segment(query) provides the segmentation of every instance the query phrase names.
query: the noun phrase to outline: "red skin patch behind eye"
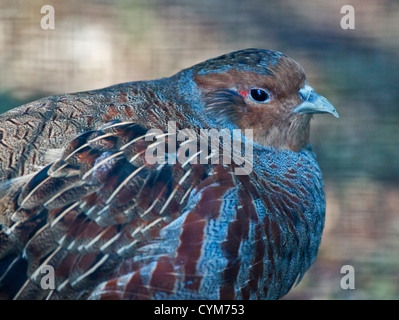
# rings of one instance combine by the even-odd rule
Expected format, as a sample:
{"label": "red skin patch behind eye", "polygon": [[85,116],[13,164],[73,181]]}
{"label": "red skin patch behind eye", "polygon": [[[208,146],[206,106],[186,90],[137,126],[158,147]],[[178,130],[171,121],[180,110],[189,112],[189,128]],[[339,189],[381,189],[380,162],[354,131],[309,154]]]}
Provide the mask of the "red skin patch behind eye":
{"label": "red skin patch behind eye", "polygon": [[236,92],[240,93],[239,94],[245,98],[249,93],[249,91],[240,90]]}

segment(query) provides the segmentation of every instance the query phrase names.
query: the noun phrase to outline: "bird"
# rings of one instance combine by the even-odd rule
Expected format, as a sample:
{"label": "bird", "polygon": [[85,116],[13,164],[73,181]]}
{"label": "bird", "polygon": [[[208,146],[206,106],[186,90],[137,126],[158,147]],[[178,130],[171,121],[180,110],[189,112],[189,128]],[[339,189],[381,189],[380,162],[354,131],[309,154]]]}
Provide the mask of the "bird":
{"label": "bird", "polygon": [[310,145],[310,123],[314,114],[330,114],[338,118],[338,112],[330,102],[311,87],[300,64],[281,52],[249,47],[200,62],[169,77],[154,80],[129,82],[101,89],[46,97],[0,114],[0,299],[207,299],[211,300],[240,299],[281,299],[296,285],[315,261],[323,232],[325,216],[325,196],[322,174]]}

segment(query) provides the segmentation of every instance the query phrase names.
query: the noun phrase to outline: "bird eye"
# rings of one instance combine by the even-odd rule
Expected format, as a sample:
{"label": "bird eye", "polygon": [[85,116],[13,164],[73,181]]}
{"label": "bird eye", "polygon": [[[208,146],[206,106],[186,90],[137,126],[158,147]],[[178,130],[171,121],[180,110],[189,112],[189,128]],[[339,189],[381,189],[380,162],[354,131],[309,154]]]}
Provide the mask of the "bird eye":
{"label": "bird eye", "polygon": [[266,102],[270,99],[270,95],[269,94],[266,90],[257,88],[254,88],[250,90],[250,95],[253,100],[257,102]]}

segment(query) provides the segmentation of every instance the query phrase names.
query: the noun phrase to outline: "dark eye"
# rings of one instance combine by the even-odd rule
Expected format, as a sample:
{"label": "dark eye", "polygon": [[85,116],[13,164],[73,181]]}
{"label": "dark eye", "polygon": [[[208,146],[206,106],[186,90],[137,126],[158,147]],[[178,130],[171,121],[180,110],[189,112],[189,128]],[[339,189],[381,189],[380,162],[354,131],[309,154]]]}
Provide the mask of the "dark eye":
{"label": "dark eye", "polygon": [[257,102],[267,102],[270,98],[269,94],[266,90],[257,88],[255,88],[250,90],[250,95],[253,100]]}

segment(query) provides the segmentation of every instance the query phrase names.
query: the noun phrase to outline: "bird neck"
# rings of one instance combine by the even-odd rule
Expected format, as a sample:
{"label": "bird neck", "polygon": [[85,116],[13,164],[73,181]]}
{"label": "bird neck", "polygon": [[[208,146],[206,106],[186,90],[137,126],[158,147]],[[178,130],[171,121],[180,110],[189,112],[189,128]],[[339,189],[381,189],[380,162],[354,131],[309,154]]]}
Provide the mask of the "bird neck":
{"label": "bird neck", "polygon": [[264,146],[271,146],[278,149],[286,149],[298,152],[304,148],[309,143],[311,115],[305,114],[307,115],[298,115],[292,116],[288,119],[285,119],[280,121],[276,121],[272,119],[269,123],[265,123],[260,129],[254,131],[254,140],[258,143]]}

